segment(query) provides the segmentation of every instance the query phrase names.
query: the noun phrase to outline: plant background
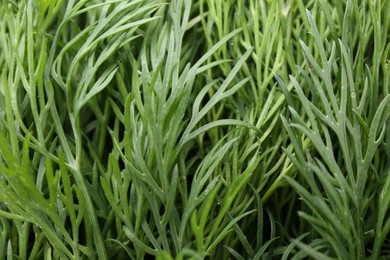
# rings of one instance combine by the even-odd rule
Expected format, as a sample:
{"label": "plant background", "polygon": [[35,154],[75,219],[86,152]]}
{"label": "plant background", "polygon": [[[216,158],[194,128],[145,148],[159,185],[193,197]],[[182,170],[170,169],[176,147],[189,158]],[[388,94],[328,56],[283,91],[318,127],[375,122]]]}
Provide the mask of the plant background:
{"label": "plant background", "polygon": [[149,257],[160,259],[307,259],[386,259],[390,257],[390,147],[390,17],[390,1],[384,0],[273,0],[191,0],[152,1],[148,0],[21,0],[1,0],[0,9],[0,259],[143,259]]}

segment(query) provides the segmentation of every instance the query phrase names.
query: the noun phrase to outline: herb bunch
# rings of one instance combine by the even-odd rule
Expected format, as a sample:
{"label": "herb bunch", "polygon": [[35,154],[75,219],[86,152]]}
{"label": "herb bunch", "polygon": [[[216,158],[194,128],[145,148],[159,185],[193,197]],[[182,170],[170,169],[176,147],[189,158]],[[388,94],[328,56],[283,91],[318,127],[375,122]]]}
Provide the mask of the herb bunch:
{"label": "herb bunch", "polygon": [[107,1],[91,0],[2,0],[0,4],[0,259],[143,259],[149,257],[160,259],[304,259],[385,259],[390,257],[390,82],[390,2],[385,0],[304,1],[300,0],[253,1],[211,0],[111,0]]}

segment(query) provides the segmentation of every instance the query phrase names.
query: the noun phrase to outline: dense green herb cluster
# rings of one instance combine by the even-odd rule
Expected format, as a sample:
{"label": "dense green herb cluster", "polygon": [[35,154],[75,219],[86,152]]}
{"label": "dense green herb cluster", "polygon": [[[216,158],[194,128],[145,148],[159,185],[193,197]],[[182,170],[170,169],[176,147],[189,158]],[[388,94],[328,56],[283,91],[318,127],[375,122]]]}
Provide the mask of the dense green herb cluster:
{"label": "dense green herb cluster", "polygon": [[385,0],[267,0],[173,0],[169,1],[139,0],[1,0],[0,5],[0,259],[141,259],[154,256],[158,259],[304,259],[388,259],[390,255],[390,2]]}

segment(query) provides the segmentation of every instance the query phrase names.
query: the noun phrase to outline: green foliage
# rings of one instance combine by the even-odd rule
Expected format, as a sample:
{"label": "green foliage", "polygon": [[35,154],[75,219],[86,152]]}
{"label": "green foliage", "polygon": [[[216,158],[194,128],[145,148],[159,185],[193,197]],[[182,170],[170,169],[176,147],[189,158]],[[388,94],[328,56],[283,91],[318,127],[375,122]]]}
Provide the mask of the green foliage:
{"label": "green foliage", "polygon": [[254,1],[210,0],[112,0],[108,1],[90,0],[5,0],[0,2],[0,259],[7,259],[162,259],[378,259],[390,257],[390,15],[390,2],[386,0],[303,1],[299,0]]}

